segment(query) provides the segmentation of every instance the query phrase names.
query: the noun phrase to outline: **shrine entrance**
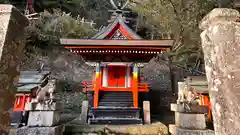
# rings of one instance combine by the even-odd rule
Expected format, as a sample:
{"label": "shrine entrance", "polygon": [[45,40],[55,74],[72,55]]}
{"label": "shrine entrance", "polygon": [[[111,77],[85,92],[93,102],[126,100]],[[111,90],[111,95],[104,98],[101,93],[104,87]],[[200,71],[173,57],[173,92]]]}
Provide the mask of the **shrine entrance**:
{"label": "shrine entrance", "polygon": [[108,86],[109,88],[114,87],[126,87],[126,67],[124,66],[108,66]]}
{"label": "shrine entrance", "polygon": [[[141,112],[145,111],[146,116],[150,117],[149,102],[146,95],[148,94],[150,85],[146,82],[140,81],[139,77],[140,73],[139,70],[147,64],[151,59],[164,51],[166,51],[173,45],[173,40],[151,40],[151,41],[142,39],[139,35],[130,28],[125,17],[125,12],[121,9],[116,8],[110,20],[108,26],[103,29],[90,39],[61,39],[60,41],[63,46],[71,52],[80,55],[89,65],[95,67],[95,74],[87,89],[89,107],[87,107],[86,122],[90,124],[142,124],[145,119]],[[148,107],[144,109],[144,102]],[[148,124],[151,118],[148,118]]]}

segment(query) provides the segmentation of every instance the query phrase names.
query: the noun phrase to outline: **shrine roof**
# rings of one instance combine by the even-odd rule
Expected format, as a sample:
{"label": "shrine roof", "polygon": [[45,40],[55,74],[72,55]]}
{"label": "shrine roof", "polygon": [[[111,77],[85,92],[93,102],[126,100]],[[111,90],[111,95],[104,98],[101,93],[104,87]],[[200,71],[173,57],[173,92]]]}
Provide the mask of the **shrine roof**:
{"label": "shrine roof", "polygon": [[136,33],[125,23],[126,21],[122,14],[113,14],[116,16],[112,16],[112,19],[110,24],[105,28],[101,30],[90,39],[60,39],[60,42],[62,46],[63,44],[65,48],[72,49],[100,49],[98,48],[105,49],[117,49],[115,48],[122,49],[142,49],[146,50],[153,49],[165,50],[173,45],[173,40],[145,40],[143,39]]}
{"label": "shrine roof", "polygon": [[119,25],[126,31],[126,35],[127,33],[131,39],[142,39],[139,35],[135,33],[132,29],[127,26],[124,21],[125,21],[124,17],[120,14],[119,13],[115,19],[114,19],[112,23],[111,23],[106,27],[101,30],[101,31],[96,34],[90,39],[106,39],[106,37],[112,32],[117,30],[115,29],[117,25]]}
{"label": "shrine roof", "polygon": [[173,40],[99,40],[85,39],[87,40],[81,39],[60,39],[61,44],[65,46],[65,48],[96,48],[102,46],[104,46],[104,48],[113,48],[117,47],[122,48],[146,48],[144,49],[151,48],[169,48],[172,46],[173,42]]}

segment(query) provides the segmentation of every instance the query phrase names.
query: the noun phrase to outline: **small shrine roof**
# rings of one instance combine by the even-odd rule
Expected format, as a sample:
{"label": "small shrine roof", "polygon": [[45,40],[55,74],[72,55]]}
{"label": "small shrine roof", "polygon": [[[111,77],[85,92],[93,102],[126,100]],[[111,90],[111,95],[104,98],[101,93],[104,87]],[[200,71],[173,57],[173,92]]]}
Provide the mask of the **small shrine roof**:
{"label": "small shrine roof", "polygon": [[127,26],[124,21],[125,20],[123,16],[120,14],[118,15],[117,16],[112,23],[111,23],[106,27],[101,30],[101,31],[96,34],[90,39],[106,39],[107,36],[112,32],[118,30],[116,29],[115,29],[117,25],[119,25],[126,31],[126,35],[127,33],[131,39],[142,39],[139,35],[135,33],[132,29]]}
{"label": "small shrine roof", "polygon": [[29,92],[33,89],[39,86],[39,84],[25,84],[27,85],[22,85],[17,88],[17,92]]}
{"label": "small shrine roof", "polygon": [[49,74],[51,72],[47,71],[40,71],[42,72],[36,71],[23,71],[21,72],[20,73],[19,80],[18,84],[41,84]]}

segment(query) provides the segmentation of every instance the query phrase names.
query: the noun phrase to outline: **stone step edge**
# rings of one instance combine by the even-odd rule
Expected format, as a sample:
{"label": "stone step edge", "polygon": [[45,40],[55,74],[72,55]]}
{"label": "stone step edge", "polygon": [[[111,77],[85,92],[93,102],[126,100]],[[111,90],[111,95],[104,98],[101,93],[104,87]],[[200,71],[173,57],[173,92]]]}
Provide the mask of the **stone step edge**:
{"label": "stone step edge", "polygon": [[105,131],[107,130],[112,131],[117,133],[126,134],[131,134],[136,135],[138,134],[151,135],[155,134],[168,135],[168,128],[164,124],[156,125],[148,124],[150,125],[131,125],[125,126],[127,125],[122,126],[112,125],[90,125],[86,124],[82,125],[68,124],[65,128],[65,133],[89,133]]}

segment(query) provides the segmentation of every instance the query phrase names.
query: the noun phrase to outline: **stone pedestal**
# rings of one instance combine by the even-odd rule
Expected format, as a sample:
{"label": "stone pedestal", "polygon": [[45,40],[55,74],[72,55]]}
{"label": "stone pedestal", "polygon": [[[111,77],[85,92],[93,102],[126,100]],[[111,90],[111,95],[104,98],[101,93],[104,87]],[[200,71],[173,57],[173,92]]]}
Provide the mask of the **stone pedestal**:
{"label": "stone pedestal", "polygon": [[206,122],[205,113],[208,113],[208,107],[201,106],[197,105],[186,105],[179,103],[181,104],[171,104],[171,110],[175,112],[175,125],[169,125],[169,132],[173,135],[185,135],[189,134],[194,135],[214,135],[214,131],[206,129]]}
{"label": "stone pedestal", "polygon": [[59,123],[60,117],[59,112],[55,111],[31,111],[29,114],[28,124],[26,125],[31,126],[48,127],[55,126]]}
{"label": "stone pedestal", "polygon": [[200,130],[195,129],[195,130],[188,129],[177,127],[179,126],[173,125],[169,125],[169,132],[173,135],[215,135],[213,130],[204,129]]}
{"label": "stone pedestal", "polygon": [[64,128],[61,126],[59,126],[60,116],[59,110],[60,108],[60,103],[56,102],[55,102],[51,104],[45,104],[33,102],[31,102],[26,104],[25,109],[29,111],[29,115],[28,119],[27,128],[22,128],[17,130],[17,135],[24,135],[28,134],[35,135],[41,134],[48,135],[62,135],[63,133]]}

